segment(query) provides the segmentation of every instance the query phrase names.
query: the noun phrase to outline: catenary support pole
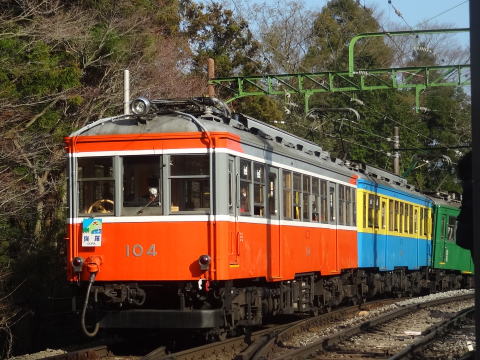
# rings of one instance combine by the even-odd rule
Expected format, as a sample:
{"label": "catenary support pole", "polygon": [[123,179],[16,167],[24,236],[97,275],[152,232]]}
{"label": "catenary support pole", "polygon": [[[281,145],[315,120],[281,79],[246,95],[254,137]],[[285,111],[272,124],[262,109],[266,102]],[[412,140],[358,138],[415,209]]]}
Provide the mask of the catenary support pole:
{"label": "catenary support pole", "polygon": [[394,153],[394,158],[393,162],[394,174],[399,175],[400,175],[400,168],[399,159],[400,155],[398,149],[400,148],[399,137],[399,127],[394,127],[393,146],[393,147],[396,151]]}
{"label": "catenary support pole", "polygon": [[130,114],[130,97],[129,70],[124,70],[124,114],[126,115]]}

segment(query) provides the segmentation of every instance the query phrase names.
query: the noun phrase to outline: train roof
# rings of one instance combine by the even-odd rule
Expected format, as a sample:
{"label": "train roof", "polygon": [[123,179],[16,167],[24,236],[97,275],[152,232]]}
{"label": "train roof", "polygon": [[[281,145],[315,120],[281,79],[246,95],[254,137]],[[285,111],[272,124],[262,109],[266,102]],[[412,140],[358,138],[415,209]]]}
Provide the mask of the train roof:
{"label": "train roof", "polygon": [[[86,126],[74,132],[70,136],[112,135],[187,132],[196,132],[206,130],[210,132],[229,132],[239,136],[242,142],[295,158],[299,158],[305,161],[346,173],[356,174],[360,177],[371,181],[375,183],[424,196],[403,178],[387,171],[366,164],[333,158],[318,145],[281,129],[243,114],[231,113],[228,107],[218,99],[212,98],[173,99],[148,100],[141,98],[149,103],[150,111],[143,115],[122,115],[101,119]],[[191,121],[190,115],[195,117],[196,122]]]}

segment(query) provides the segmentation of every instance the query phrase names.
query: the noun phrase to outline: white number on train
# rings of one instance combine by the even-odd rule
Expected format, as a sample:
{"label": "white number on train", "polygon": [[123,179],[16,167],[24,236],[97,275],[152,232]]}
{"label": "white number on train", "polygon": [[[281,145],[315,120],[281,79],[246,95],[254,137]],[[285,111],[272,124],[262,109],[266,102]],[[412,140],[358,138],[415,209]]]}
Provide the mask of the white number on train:
{"label": "white number on train", "polygon": [[[144,255],[144,248],[141,244],[127,245],[129,244],[125,245],[126,253],[127,258],[131,255],[138,257]],[[157,254],[155,246],[155,244],[151,244],[148,248],[145,253],[145,255],[150,256],[156,256]]]}

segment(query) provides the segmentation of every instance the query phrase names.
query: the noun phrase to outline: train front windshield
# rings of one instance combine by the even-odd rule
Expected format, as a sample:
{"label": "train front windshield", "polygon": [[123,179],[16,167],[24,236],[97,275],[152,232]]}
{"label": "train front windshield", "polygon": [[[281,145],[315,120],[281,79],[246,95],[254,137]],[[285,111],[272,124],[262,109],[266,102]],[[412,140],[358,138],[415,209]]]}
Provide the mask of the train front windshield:
{"label": "train front windshield", "polygon": [[182,154],[180,155],[141,155],[135,156],[78,158],[78,211],[80,216],[109,216],[120,215],[127,216],[195,213],[208,213],[210,209],[210,191],[209,158],[207,154]]}

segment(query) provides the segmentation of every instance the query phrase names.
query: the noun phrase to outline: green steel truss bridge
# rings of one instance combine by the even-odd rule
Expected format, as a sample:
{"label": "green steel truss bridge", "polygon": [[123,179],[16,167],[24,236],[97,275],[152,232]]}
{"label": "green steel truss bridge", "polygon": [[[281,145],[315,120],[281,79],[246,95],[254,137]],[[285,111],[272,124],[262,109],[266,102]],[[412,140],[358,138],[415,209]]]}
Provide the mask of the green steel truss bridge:
{"label": "green steel truss bridge", "polygon": [[470,85],[470,64],[431,66],[407,67],[398,68],[354,70],[354,45],[359,39],[371,37],[413,35],[425,33],[429,34],[461,32],[469,31],[468,27],[461,29],[449,29],[406,31],[373,33],[368,33],[357,35],[349,43],[349,71],[340,72],[332,71],[313,73],[304,73],[218,78],[211,79],[208,83],[227,90],[231,95],[225,102],[229,103],[240,98],[250,96],[295,94],[304,95],[305,113],[309,111],[309,99],[313,94],[324,93],[347,92],[398,89],[415,89],[416,99],[416,111],[420,109],[420,93],[429,87],[456,86],[465,86]]}

